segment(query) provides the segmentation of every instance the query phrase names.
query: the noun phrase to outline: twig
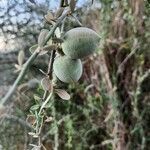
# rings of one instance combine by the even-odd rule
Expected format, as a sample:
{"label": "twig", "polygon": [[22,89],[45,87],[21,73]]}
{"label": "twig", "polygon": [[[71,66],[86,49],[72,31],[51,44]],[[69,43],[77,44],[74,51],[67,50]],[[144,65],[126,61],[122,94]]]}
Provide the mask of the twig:
{"label": "twig", "polygon": [[53,95],[53,91],[52,91],[47,98],[42,105],[38,114],[40,116],[41,113],[43,109],[46,105],[52,96]]}
{"label": "twig", "polygon": [[[15,81],[13,85],[9,90],[5,96],[5,97],[1,99],[0,104],[1,105],[5,105],[6,101],[7,103],[9,99],[10,101],[10,98],[16,89],[18,84],[19,84],[24,77],[28,69],[33,62],[40,52],[41,51],[35,51],[30,57],[25,64],[24,64],[22,69],[19,75]],[[47,42],[52,36],[54,32],[58,26],[62,21],[68,14],[68,11],[65,13],[59,18],[58,19],[55,24],[50,31],[46,37],[44,42],[43,43],[44,46]]]}
{"label": "twig", "polygon": [[150,69],[149,69],[140,77],[139,77],[138,82],[137,86],[138,84],[135,94],[135,106],[136,110],[135,108],[136,113],[135,113],[137,118],[141,118],[138,120],[142,120],[142,118],[138,110],[138,102],[139,96],[140,96],[142,92],[141,93],[142,88],[142,84],[144,80],[148,78],[150,75]]}
{"label": "twig", "polygon": [[150,69],[148,69],[140,79],[140,82],[139,80],[140,88],[142,83],[146,78],[148,78],[150,75]]}
{"label": "twig", "polygon": [[[56,150],[58,150],[59,144],[59,133],[58,129],[59,131],[56,117],[56,109],[54,104],[53,102],[52,113],[55,126],[55,130],[54,139],[54,145],[53,149]],[[54,103],[54,98],[53,101]]]}
{"label": "twig", "polygon": [[80,27],[83,27],[82,23],[80,22],[76,16],[72,15],[71,15],[76,21]]}
{"label": "twig", "polygon": [[117,74],[121,73],[122,71],[122,69],[129,59],[135,54],[138,49],[137,47],[133,49],[129,54],[123,61],[119,66],[118,69]]}
{"label": "twig", "polygon": [[55,140],[54,144],[55,142],[54,146],[54,150],[58,150],[59,144],[59,135],[58,126],[56,124],[56,129],[55,127],[56,132],[54,136],[54,142]]}
{"label": "twig", "polygon": [[38,134],[37,132],[38,136],[38,145],[41,149],[42,144],[40,135],[42,131],[43,123],[43,119],[42,117],[42,122],[38,130]]}
{"label": "twig", "polygon": [[52,68],[55,56],[55,52],[57,51],[53,50],[51,52],[50,61],[49,62],[47,76],[48,74],[51,81],[52,77],[52,70],[53,66]]}
{"label": "twig", "polygon": [[43,99],[43,102],[46,98],[48,93],[48,91],[45,91],[43,95],[42,101]]}

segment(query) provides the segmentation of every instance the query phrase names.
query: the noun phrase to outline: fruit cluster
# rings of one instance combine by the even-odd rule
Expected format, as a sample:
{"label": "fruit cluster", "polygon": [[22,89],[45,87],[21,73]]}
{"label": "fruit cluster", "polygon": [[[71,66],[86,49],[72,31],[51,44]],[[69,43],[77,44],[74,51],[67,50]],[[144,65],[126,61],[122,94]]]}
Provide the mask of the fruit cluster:
{"label": "fruit cluster", "polygon": [[65,83],[76,82],[79,80],[82,74],[83,67],[80,59],[85,57],[91,54],[97,49],[100,39],[99,35],[94,31],[91,29],[84,27],[79,27],[70,30],[64,34],[66,35],[63,36],[62,51],[63,51],[65,55],[64,56],[60,56],[54,59],[54,72],[58,79]]}

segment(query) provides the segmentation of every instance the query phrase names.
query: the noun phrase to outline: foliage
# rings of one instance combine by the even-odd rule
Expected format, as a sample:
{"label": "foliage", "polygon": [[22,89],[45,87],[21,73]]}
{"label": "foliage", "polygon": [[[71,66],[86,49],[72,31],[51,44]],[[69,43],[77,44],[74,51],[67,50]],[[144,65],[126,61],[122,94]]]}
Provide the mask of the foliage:
{"label": "foliage", "polygon": [[[150,64],[149,41],[149,23],[150,6],[149,2],[140,0],[132,1],[123,0],[119,1],[106,0],[100,0],[101,7],[97,10],[88,9],[89,14],[85,15],[85,9],[75,12],[81,14],[79,20],[75,22],[80,26],[78,21],[80,20],[83,26],[90,26],[97,30],[101,36],[100,51],[86,59],[83,59],[84,71],[81,80],[77,83],[66,84],[59,82],[51,72],[52,61],[55,56],[53,48],[59,53],[61,52],[61,41],[57,35],[55,36],[49,41],[50,45],[54,46],[52,49],[48,47],[45,48],[42,41],[45,36],[39,39],[38,46],[33,50],[37,51],[39,45],[45,52],[44,55],[51,53],[50,57],[50,61],[47,68],[47,72],[42,71],[44,77],[38,87],[20,92],[18,92],[17,99],[14,105],[14,115],[22,118],[27,117],[27,122],[31,127],[29,133],[25,127],[24,136],[17,125],[18,135],[15,135],[15,140],[10,140],[14,146],[12,149],[18,149],[15,147],[19,135],[21,141],[23,136],[27,138],[28,139],[23,141],[23,145],[29,148],[36,147],[36,148],[57,149],[72,149],[83,150],[89,149],[98,150],[96,149],[112,150],[139,149],[144,150],[149,148],[149,119],[150,113],[149,109],[150,87],[150,72],[149,68]],[[0,135],[5,134],[4,131],[7,127],[12,129],[11,122],[11,121],[2,122],[2,127],[0,130]],[[7,142],[4,138],[9,139],[9,136],[0,136],[0,143],[4,149],[8,149]],[[53,17],[49,12],[45,18],[52,26],[55,21]],[[93,25],[92,15],[96,16],[98,23]],[[63,30],[67,29],[67,22],[70,25],[68,18],[63,22],[65,26]],[[74,0],[70,7],[72,12],[74,11]],[[71,97],[71,99],[67,101],[62,100],[62,98],[67,99]],[[89,16],[90,15],[91,20],[85,21]],[[20,64],[23,65],[21,60],[19,59]],[[49,97],[47,93],[53,93],[49,95]],[[13,112],[6,112],[9,114]],[[10,134],[8,129],[8,134]]]}

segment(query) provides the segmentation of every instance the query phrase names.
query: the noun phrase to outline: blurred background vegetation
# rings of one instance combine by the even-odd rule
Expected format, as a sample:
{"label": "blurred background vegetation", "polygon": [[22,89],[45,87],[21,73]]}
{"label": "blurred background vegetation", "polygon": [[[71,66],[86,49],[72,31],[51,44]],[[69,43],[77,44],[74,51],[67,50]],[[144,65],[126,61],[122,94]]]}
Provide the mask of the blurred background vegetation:
{"label": "blurred background vegetation", "polygon": [[[61,150],[139,150],[148,150],[150,146],[150,132],[149,128],[150,116],[150,33],[150,4],[149,0],[94,0],[92,5],[92,1],[78,0],[75,15],[85,27],[93,28],[101,37],[101,40],[98,52],[91,56],[83,60],[84,64],[84,71],[82,77],[77,85],[72,84],[68,85],[62,85],[71,95],[71,100],[67,101],[63,101],[59,97],[55,97],[55,100],[50,102],[48,106],[48,111],[45,112],[47,116],[51,116],[55,119],[43,124],[41,135],[41,140],[43,145],[43,149],[51,150],[57,147]],[[50,0],[36,0],[34,4],[31,0],[1,0],[0,3],[0,91],[0,97],[3,97],[16,78],[17,74],[14,66],[17,62],[17,55],[19,50],[24,50],[26,61],[30,55],[29,48],[37,42],[38,34],[42,28],[49,28],[44,20],[44,16],[49,9],[54,13],[59,6],[59,0],[54,1]],[[28,134],[32,129],[32,121],[31,114],[35,112],[38,99],[44,93],[39,82],[43,76],[39,69],[46,70],[49,58],[45,55],[37,58],[30,68],[23,81],[19,86],[26,85],[25,89],[21,91],[17,90],[15,94],[12,98],[12,102],[4,109],[0,109],[0,150],[13,150],[32,149],[32,144],[37,144],[37,139]],[[73,18],[67,18],[65,21],[65,31],[78,26]]]}

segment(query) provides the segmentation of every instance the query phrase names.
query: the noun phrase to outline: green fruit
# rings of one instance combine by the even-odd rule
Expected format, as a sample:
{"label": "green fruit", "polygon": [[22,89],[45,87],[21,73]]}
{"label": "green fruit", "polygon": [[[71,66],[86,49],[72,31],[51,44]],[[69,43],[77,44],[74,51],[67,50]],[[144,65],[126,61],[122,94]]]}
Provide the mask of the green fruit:
{"label": "green fruit", "polygon": [[62,81],[63,82],[68,83],[73,82],[77,82],[80,78],[82,74],[82,64],[80,59],[73,59],[69,58],[66,56],[60,56],[56,58],[55,58],[53,66],[54,72],[58,79]]}
{"label": "green fruit", "polygon": [[85,57],[91,54],[97,49],[100,39],[99,35],[93,30],[88,28],[82,27],[79,27],[72,29],[67,32],[66,33],[63,38],[62,49],[65,54],[65,55],[69,56],[69,57],[74,59],[81,58]]}

